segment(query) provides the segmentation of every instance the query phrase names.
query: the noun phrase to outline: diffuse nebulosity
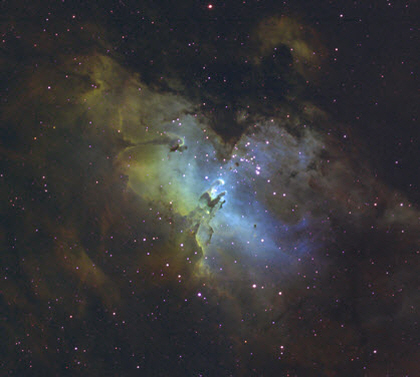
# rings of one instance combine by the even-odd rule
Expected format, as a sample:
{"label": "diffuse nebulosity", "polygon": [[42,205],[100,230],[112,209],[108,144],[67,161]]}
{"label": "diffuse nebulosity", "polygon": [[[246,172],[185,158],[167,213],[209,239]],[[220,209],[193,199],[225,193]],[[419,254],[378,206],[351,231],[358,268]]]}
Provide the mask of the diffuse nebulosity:
{"label": "diffuse nebulosity", "polygon": [[[328,120],[313,117],[310,112],[299,114],[280,114],[275,118],[255,117],[234,142],[226,142],[208,126],[208,120],[194,111],[197,105],[179,95],[160,92],[145,84],[135,75],[129,73],[109,57],[95,56],[92,80],[100,83],[99,88],[88,93],[87,102],[95,123],[106,124],[129,144],[118,156],[118,163],[128,178],[128,185],[144,203],[152,203],[163,219],[169,219],[171,231],[162,235],[170,244],[179,245],[186,234],[197,242],[204,264],[216,270],[222,270],[229,254],[247,261],[245,269],[252,270],[253,265],[266,265],[268,261],[280,267],[305,254],[314,254],[334,240],[331,221],[343,221],[350,212],[354,220],[359,216],[367,217],[375,208],[361,203],[375,200],[381,189],[366,172],[360,171],[368,185],[362,186],[354,181],[355,169],[351,160],[343,155],[333,137],[323,136],[310,124]],[[173,216],[180,218],[175,228]]]}
{"label": "diffuse nebulosity", "polygon": [[[236,265],[230,276],[222,273],[220,278],[235,280],[239,276],[250,283],[255,277],[254,265],[258,269],[269,262],[281,267],[290,258],[306,253],[310,244],[318,248],[320,236],[308,230],[321,215],[313,211],[313,201],[305,202],[311,191],[308,183],[314,173],[308,168],[315,160],[324,147],[316,134],[302,125],[299,137],[294,136],[275,119],[262,119],[254,123],[232,144],[224,142],[206,123],[206,118],[195,113],[194,104],[182,97],[160,92],[143,83],[137,76],[124,69],[110,57],[95,55],[79,59],[86,63],[81,67],[76,65],[75,71],[89,76],[93,88],[76,95],[87,111],[85,115],[90,127],[114,136],[115,141],[123,139],[126,146],[118,153],[115,168],[128,177],[128,186],[136,195],[140,207],[138,227],[142,228],[143,233],[160,237],[154,244],[165,243],[175,259],[190,263],[193,254],[197,259],[195,274],[208,273],[213,275],[231,268],[231,263]],[[328,221],[323,219],[324,224],[315,226],[323,233],[328,233]],[[153,253],[148,247],[139,249],[139,253]],[[153,211],[153,219],[140,214]]]}
{"label": "diffuse nebulosity", "polygon": [[[127,347],[128,369],[153,367],[164,368],[151,354],[176,354],[172,365],[183,367],[178,354],[190,354],[190,370],[212,369],[215,358],[198,356],[181,343],[200,344],[222,353],[216,360],[229,360],[229,367],[218,370],[220,375],[232,374],[236,366],[246,376],[251,365],[271,373],[270,364],[283,370],[303,370],[302,375],[334,374],[337,368],[328,364],[334,358],[339,366],[348,365],[348,358],[369,358],[376,339],[365,341],[359,333],[382,330],[386,312],[398,320],[411,319],[414,293],[410,292],[397,306],[389,304],[403,288],[419,279],[406,267],[415,256],[419,214],[401,193],[394,192],[378,181],[360,159],[356,147],[341,137],[340,127],[314,106],[291,96],[288,73],[296,72],[311,81],[324,49],[319,47],[316,54],[304,40],[304,29],[288,17],[271,18],[258,25],[249,61],[234,60],[226,73],[222,63],[197,64],[199,73],[191,78],[189,70],[174,72],[185,81],[158,76],[159,66],[145,80],[142,69],[127,68],[119,55],[98,47],[102,52],[58,56],[59,68],[41,64],[24,76],[25,89],[17,102],[12,100],[4,117],[6,123],[25,125],[22,151],[10,154],[11,161],[32,180],[31,188],[42,182],[41,199],[22,206],[23,227],[10,232],[14,248],[19,249],[17,267],[31,283],[29,291],[45,304],[46,312],[36,312],[27,299],[15,302],[19,309],[30,307],[36,321],[47,328],[53,319],[70,335],[73,328],[96,329],[88,315],[102,313],[94,345],[87,353],[93,360],[104,329],[111,332],[117,345]],[[8,279],[7,302],[14,301],[21,282]],[[42,232],[46,253],[37,255],[29,246],[38,242]],[[69,337],[67,354],[77,359],[79,346]],[[52,330],[49,350],[61,349]],[[32,347],[42,354],[44,345],[35,337]],[[36,120],[26,118],[18,111],[23,105]],[[10,184],[16,198],[18,194],[20,179]],[[402,251],[397,255],[389,252],[387,242]],[[334,343],[336,347],[324,354],[323,345]],[[315,362],[323,372],[311,374]],[[19,331],[10,326],[9,331],[20,339]],[[37,219],[36,213],[50,214]],[[19,208],[17,199],[9,201]]]}

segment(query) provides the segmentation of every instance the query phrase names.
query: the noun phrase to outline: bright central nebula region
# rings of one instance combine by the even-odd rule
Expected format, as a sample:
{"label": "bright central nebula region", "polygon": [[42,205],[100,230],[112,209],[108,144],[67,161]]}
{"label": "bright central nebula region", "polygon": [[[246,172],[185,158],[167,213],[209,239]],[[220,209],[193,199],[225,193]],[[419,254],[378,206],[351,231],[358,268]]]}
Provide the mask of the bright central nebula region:
{"label": "bright central nebula region", "polygon": [[[293,274],[293,267],[303,255],[315,254],[329,232],[328,214],[322,209],[324,197],[314,199],[313,181],[317,190],[328,180],[328,174],[320,173],[321,155],[326,151],[322,138],[301,120],[284,113],[284,120],[262,118],[250,124],[235,142],[227,143],[209,127],[207,119],[192,112],[193,105],[178,96],[158,93],[124,71],[108,58],[100,58],[99,68],[94,76],[95,82],[100,82],[100,89],[92,92],[88,102],[103,125],[104,112],[109,115],[108,124],[130,144],[117,157],[123,173],[128,176],[128,184],[150,214],[139,219],[146,235],[141,237],[144,241],[167,242],[176,259],[189,263],[195,257],[195,274],[216,277],[216,285],[237,280],[250,287],[264,287],[268,281],[277,294],[282,274]],[[241,114],[239,121],[247,121],[247,114]],[[144,253],[153,253],[152,248],[146,248]]]}
{"label": "bright central nebula region", "polygon": [[[314,275],[325,262],[316,259],[318,252],[335,241],[330,218],[342,219],[355,226],[376,213],[372,203],[377,201],[383,190],[368,173],[343,153],[337,140],[319,132],[319,122],[326,121],[317,109],[305,104],[301,113],[290,114],[286,111],[281,115],[271,119],[264,116],[250,118],[246,112],[239,113],[236,120],[247,125],[234,141],[225,141],[215,132],[208,119],[197,111],[197,105],[179,95],[158,91],[142,82],[138,75],[129,73],[110,58],[96,55],[89,63],[96,68],[89,72],[96,88],[88,92],[84,99],[91,115],[91,124],[105,126],[124,139],[127,145],[116,157],[122,173],[128,177],[128,186],[136,195],[142,209],[147,208],[138,219],[144,232],[143,242],[154,242],[143,251],[149,255],[157,244],[164,243],[175,259],[194,264],[197,275],[217,276],[217,282],[239,279],[256,288],[258,282],[276,281],[273,287],[282,284],[281,273],[294,275],[294,267],[306,260],[313,264]],[[364,174],[364,185],[353,178],[358,174]],[[398,211],[396,196],[394,202],[389,205]],[[276,276],[269,277],[271,269]],[[385,212],[384,223],[389,220]]]}
{"label": "bright central nebula region", "polygon": [[[182,90],[164,91],[142,81],[140,75],[121,66],[115,58],[99,54],[78,57],[65,64],[66,80],[56,87],[53,97],[43,99],[59,107],[72,102],[73,111],[60,114],[62,129],[71,129],[78,118],[87,123],[84,139],[93,141],[88,150],[96,155],[97,163],[89,162],[91,178],[96,179],[97,189],[106,188],[115,172],[123,181],[123,200],[130,200],[130,214],[121,203],[121,217],[130,219],[132,236],[138,247],[137,254],[130,257],[133,266],[142,266],[147,261],[164,276],[167,271],[181,279],[191,275],[208,282],[207,286],[235,299],[242,296],[247,289],[259,288],[259,299],[272,308],[274,295],[304,279],[315,284],[323,274],[327,277],[331,262],[328,255],[340,253],[338,243],[354,242],[350,239],[336,240],[347,235],[347,229],[359,232],[376,222],[378,229],[398,228],[400,220],[416,222],[417,212],[409,206],[400,206],[406,200],[401,193],[391,192],[373,176],[360,160],[351,158],[351,146],[345,144],[346,136],[336,137],[339,133],[325,114],[314,106],[303,102],[298,105],[299,110],[288,108],[286,100],[273,118],[245,108],[237,111],[235,121],[242,129],[232,138],[223,137],[215,131],[231,125],[215,126],[202,109],[204,105],[182,95]],[[95,138],[116,146],[113,152],[104,152],[106,147],[94,142]],[[102,164],[104,153],[112,168],[113,174]],[[246,304],[238,302],[238,311],[243,312]],[[168,86],[177,86],[168,79]]]}
{"label": "bright central nebula region", "polygon": [[226,254],[235,250],[258,259],[274,259],[284,257],[284,253],[302,252],[310,236],[306,236],[298,241],[292,241],[290,235],[304,232],[312,218],[310,213],[301,210],[298,205],[290,205],[289,197],[295,197],[296,192],[306,189],[292,181],[287,171],[291,170],[303,180],[308,180],[308,166],[321,148],[317,143],[308,143],[306,139],[299,142],[286,131],[273,122],[259,125],[248,134],[243,135],[228,154],[222,155],[219,151],[222,147],[220,140],[211,130],[204,128],[191,116],[186,116],[159,127],[149,128],[148,133],[153,135],[150,141],[140,143],[124,152],[125,159],[130,161],[128,172],[131,186],[140,196],[146,193],[152,198],[171,205],[176,211],[185,216],[188,230],[195,235],[198,242],[208,255],[213,255],[223,249]]}

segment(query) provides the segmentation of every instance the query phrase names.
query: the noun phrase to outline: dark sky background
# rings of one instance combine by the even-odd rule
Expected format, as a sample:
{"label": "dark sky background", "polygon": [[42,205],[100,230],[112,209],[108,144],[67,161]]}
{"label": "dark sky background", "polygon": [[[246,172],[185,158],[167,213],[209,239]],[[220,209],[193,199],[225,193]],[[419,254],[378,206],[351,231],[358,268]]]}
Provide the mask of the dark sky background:
{"label": "dark sky background", "polygon": [[418,1],[163,1],[17,1],[2,1],[0,12],[0,196],[0,280],[0,376],[378,376],[420,376],[420,246],[418,26],[419,10]]}

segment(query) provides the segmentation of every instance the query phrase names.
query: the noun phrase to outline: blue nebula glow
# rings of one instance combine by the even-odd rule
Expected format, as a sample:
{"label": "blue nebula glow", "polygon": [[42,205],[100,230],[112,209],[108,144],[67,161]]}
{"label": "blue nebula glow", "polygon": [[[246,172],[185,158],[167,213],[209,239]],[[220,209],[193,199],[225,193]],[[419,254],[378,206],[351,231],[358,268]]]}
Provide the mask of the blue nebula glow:
{"label": "blue nebula glow", "polygon": [[130,178],[131,186],[136,192],[151,199],[173,204],[175,210],[187,218],[189,227],[196,235],[197,241],[203,249],[207,259],[213,259],[220,254],[229,253],[251,257],[264,264],[267,260],[286,260],[292,256],[307,252],[314,244],[308,230],[315,219],[311,219],[306,207],[306,203],[311,194],[308,184],[308,166],[322,145],[309,132],[300,140],[290,134],[278,124],[271,122],[259,124],[243,136],[233,147],[231,153],[222,155],[219,150],[225,147],[216,134],[197,122],[193,116],[186,116],[181,120],[163,125],[154,129],[156,136],[134,147],[131,153],[137,154]]}

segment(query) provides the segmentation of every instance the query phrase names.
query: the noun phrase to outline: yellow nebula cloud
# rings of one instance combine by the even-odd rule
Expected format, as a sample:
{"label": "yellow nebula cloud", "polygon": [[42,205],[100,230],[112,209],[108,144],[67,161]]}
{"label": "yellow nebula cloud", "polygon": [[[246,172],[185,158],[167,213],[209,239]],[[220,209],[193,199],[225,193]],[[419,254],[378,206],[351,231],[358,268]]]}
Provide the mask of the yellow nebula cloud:
{"label": "yellow nebula cloud", "polygon": [[276,16],[268,19],[261,23],[258,28],[256,33],[259,46],[259,52],[262,56],[266,56],[272,53],[274,48],[281,45],[288,47],[293,58],[293,63],[300,74],[307,78],[312,77],[315,71],[326,56],[326,50],[320,40],[318,33],[313,29],[300,23],[295,19],[285,16],[280,17]]}
{"label": "yellow nebula cloud", "polygon": [[[57,265],[60,266],[60,270],[69,275],[81,287],[86,287],[95,291],[101,298],[105,306],[111,307],[120,301],[120,297],[118,287],[91,258],[83,248],[77,243],[76,232],[70,229],[62,229],[61,233],[56,242],[56,252],[55,256]],[[79,305],[79,311],[83,311],[85,305]]]}

